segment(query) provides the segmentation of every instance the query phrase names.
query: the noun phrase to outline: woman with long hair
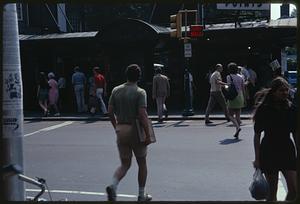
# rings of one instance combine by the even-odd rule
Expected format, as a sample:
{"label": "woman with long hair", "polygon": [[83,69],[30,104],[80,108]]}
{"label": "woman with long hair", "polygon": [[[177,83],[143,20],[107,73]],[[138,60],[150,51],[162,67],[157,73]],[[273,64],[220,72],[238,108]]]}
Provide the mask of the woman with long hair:
{"label": "woman with long hair", "polygon": [[[287,81],[281,77],[276,77],[271,83],[271,88],[264,89],[256,94],[256,105],[253,118],[254,122],[254,141],[255,159],[253,163],[255,168],[260,168],[264,174],[269,184],[269,194],[267,198],[268,201],[276,201],[277,188],[278,184],[278,177],[279,171],[282,172],[287,184],[288,192],[285,200],[289,201],[295,199],[297,190],[296,175],[296,146],[297,142],[295,133],[296,131],[296,108],[288,99],[289,89],[289,85]],[[260,140],[262,131],[264,134],[262,140]],[[291,132],[293,137],[291,139]]]}

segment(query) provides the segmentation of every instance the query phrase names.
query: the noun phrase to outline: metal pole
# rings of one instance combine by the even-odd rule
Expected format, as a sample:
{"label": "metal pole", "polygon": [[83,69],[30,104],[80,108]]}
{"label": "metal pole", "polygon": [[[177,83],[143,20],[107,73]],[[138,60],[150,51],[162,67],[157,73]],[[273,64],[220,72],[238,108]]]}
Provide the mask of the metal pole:
{"label": "metal pole", "polygon": [[[192,89],[190,79],[190,71],[189,57],[185,56],[184,57],[184,84],[185,102],[185,108],[182,114],[184,116],[190,116],[194,115],[194,113],[192,105]],[[186,37],[184,40],[184,44],[190,43],[189,42],[189,41]]]}
{"label": "metal pole", "polygon": [[204,27],[205,30],[205,26],[204,15],[204,6],[202,3],[201,7],[202,11],[201,9],[201,14],[202,24]]}
{"label": "metal pole", "polygon": [[[20,166],[23,171],[23,96],[21,72],[20,54],[17,17],[16,4],[5,4],[3,8],[3,37],[2,41],[3,43],[3,58],[2,64],[3,74],[2,81],[3,79],[2,98],[2,133],[0,137],[3,149],[1,148],[3,160],[2,165],[16,164]],[[3,189],[0,190],[4,192],[4,199],[8,201],[25,201],[24,183],[18,179],[17,175],[3,178]]]}

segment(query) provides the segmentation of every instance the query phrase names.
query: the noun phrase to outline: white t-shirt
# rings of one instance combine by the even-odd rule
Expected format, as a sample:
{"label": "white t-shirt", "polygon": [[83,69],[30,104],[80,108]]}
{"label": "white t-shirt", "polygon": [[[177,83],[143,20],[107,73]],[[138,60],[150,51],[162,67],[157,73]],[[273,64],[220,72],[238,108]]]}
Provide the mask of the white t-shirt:
{"label": "white t-shirt", "polygon": [[218,82],[218,81],[222,81],[221,75],[219,71],[214,71],[211,76],[210,79],[211,89],[210,87],[210,92],[221,91],[222,89],[221,83],[220,85]]}

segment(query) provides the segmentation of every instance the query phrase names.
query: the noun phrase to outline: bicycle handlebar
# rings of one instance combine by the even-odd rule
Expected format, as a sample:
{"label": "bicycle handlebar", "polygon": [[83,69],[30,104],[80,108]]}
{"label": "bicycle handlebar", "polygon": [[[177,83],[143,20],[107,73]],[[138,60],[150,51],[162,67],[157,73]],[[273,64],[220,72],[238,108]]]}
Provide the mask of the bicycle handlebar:
{"label": "bicycle handlebar", "polygon": [[45,191],[45,187],[44,183],[38,181],[32,178],[26,176],[22,174],[18,174],[18,178],[23,181],[31,184],[36,186],[40,188],[42,190],[34,197],[33,201],[38,201],[38,199]]}

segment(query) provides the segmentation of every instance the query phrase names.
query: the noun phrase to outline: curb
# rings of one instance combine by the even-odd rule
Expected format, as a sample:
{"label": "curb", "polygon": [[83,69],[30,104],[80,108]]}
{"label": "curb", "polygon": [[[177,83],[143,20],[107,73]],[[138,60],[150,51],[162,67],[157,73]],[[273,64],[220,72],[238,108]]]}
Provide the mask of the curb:
{"label": "curb", "polygon": [[[95,117],[90,116],[86,116],[78,117],[80,116],[71,117],[67,117],[61,116],[63,117],[24,117],[24,121],[109,121],[109,117],[93,116]],[[167,121],[176,120],[180,121],[185,120],[204,120],[205,118],[205,116],[204,115],[192,116],[181,116],[177,115],[179,116],[170,116],[166,119],[163,120]],[[210,115],[210,120],[226,120],[224,116],[222,115]],[[241,119],[243,120],[247,120],[251,119],[252,116],[250,115],[241,115]],[[149,116],[149,120],[150,119],[157,122],[158,118],[157,116]]]}

